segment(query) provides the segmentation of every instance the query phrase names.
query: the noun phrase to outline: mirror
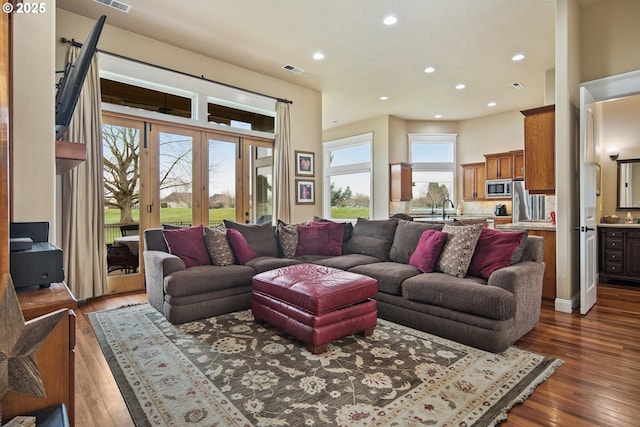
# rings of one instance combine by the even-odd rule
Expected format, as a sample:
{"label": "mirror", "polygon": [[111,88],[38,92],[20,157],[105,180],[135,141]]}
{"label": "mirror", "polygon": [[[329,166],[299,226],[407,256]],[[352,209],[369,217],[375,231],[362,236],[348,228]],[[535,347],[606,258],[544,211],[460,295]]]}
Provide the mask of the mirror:
{"label": "mirror", "polygon": [[617,209],[636,209],[640,210],[640,159],[628,159],[626,160],[618,160],[617,163],[618,174],[617,193]]}

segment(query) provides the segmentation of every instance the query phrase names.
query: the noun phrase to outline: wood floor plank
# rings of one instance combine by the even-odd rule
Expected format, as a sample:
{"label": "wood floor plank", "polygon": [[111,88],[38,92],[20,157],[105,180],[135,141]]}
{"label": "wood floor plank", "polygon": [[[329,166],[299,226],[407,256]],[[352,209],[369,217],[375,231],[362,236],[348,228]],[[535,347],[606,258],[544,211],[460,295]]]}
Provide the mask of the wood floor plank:
{"label": "wood floor plank", "polygon": [[[566,426],[637,426],[640,415],[637,395],[640,385],[640,287],[617,285],[599,285],[598,302],[587,315],[560,313],[554,310],[553,301],[543,301],[539,325],[516,344],[516,346],[561,359],[565,362],[554,374],[538,387],[528,399],[511,410],[501,427]],[[144,291],[120,295],[110,295],[93,300],[79,307],[76,355],[76,417],[78,427],[134,427],[128,411],[98,344],[87,316],[88,313],[147,301]]]}

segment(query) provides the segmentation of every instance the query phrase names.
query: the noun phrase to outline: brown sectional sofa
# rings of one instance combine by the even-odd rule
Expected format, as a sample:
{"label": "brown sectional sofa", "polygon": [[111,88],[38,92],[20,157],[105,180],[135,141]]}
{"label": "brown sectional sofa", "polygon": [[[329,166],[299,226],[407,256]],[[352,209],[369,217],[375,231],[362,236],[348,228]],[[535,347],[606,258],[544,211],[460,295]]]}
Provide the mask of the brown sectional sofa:
{"label": "brown sectional sofa", "polygon": [[309,255],[285,258],[275,228],[270,225],[252,226],[230,223],[226,225],[239,229],[258,256],[243,265],[204,265],[186,268],[183,260],[169,253],[161,228],[144,230],[145,248],[144,254],[146,286],[149,302],[172,323],[180,323],[250,308],[252,279],[255,274],[272,269],[304,262],[310,262],[366,275],[378,280],[377,304],[379,317],[465,344],[493,352],[502,352],[536,326],[539,318],[544,268],[543,257],[543,238],[529,235],[521,246],[522,254],[518,262],[495,271],[487,279],[471,276],[462,278],[439,272],[423,273],[408,263],[423,230],[442,228],[442,224],[430,224],[392,219],[374,221],[359,220],[351,233],[345,233],[342,256]]}

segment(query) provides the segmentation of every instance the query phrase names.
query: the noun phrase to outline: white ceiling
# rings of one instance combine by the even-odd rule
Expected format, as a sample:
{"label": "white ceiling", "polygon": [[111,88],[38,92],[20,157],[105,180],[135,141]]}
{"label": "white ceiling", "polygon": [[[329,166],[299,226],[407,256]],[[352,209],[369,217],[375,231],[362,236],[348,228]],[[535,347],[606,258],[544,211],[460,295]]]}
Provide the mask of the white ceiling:
{"label": "white ceiling", "polygon": [[[555,0],[182,0],[177,1],[145,0],[123,0],[132,6],[130,13],[126,14],[91,0],[57,0],[57,7],[94,19],[106,13],[108,24],[236,65],[322,92],[323,129],[382,115],[391,115],[410,120],[434,120],[435,114],[442,114],[441,120],[459,120],[539,106],[544,102],[545,71],[555,68]],[[395,26],[384,26],[381,20],[390,13],[399,19]],[[281,69],[287,63],[305,70],[301,75]],[[323,51],[325,59],[318,62],[311,57],[315,51]],[[511,57],[520,52],[527,56],[520,62],[511,61]],[[437,71],[428,75],[422,70],[433,65]],[[456,90],[454,86],[459,83],[467,84],[465,90]],[[517,90],[511,85],[517,81],[525,87]],[[492,101],[498,104],[491,108],[486,105]],[[385,102],[378,99],[383,95],[389,97]]]}

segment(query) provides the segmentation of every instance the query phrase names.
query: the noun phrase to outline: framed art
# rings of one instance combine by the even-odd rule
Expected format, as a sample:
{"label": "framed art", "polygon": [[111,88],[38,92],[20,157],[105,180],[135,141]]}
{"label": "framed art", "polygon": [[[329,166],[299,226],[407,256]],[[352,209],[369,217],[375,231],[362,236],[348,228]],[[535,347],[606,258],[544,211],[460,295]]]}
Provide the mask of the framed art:
{"label": "framed art", "polygon": [[315,204],[315,182],[312,180],[296,180],[296,204]]}
{"label": "framed art", "polygon": [[295,175],[297,176],[301,176],[314,177],[314,153],[310,152],[305,152],[295,150],[295,157],[296,164]]}

